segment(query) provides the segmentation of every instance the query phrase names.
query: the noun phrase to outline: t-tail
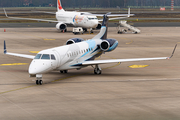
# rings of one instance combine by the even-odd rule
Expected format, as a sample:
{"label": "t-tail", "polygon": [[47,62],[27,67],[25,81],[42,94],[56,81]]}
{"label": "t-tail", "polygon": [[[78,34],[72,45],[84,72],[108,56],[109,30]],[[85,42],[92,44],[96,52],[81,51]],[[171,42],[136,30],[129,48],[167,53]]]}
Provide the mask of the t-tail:
{"label": "t-tail", "polygon": [[57,0],[57,11],[60,12],[64,12],[64,9],[62,7],[61,0]]}
{"label": "t-tail", "polygon": [[107,39],[108,25],[108,19],[109,21],[108,15],[112,13],[108,13],[104,15],[103,18],[102,26],[99,34],[94,37],[93,39]]}

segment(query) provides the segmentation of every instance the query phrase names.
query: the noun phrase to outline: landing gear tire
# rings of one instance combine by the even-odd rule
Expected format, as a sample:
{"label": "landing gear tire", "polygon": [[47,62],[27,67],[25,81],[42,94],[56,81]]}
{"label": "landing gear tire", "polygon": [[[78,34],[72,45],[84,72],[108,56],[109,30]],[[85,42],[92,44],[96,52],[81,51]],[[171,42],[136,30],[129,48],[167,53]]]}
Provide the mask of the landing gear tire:
{"label": "landing gear tire", "polygon": [[83,31],[86,32],[87,32],[87,28],[83,28]]}
{"label": "landing gear tire", "polygon": [[43,81],[41,79],[39,82],[39,85],[42,85],[43,83]]}
{"label": "landing gear tire", "polygon": [[68,73],[68,70],[61,70],[60,73]]}
{"label": "landing gear tire", "polygon": [[96,65],[94,70],[94,74],[100,75],[102,72],[100,67],[98,66],[100,65]]}
{"label": "landing gear tire", "polygon": [[101,70],[94,70],[94,74],[100,75],[101,74]]}
{"label": "landing gear tire", "polygon": [[39,83],[39,81],[37,79],[36,82],[37,86]]}
{"label": "landing gear tire", "polygon": [[42,85],[43,83],[43,81],[41,80],[36,80],[36,84],[38,85]]}
{"label": "landing gear tire", "polygon": [[91,29],[90,33],[92,34],[93,32]]}

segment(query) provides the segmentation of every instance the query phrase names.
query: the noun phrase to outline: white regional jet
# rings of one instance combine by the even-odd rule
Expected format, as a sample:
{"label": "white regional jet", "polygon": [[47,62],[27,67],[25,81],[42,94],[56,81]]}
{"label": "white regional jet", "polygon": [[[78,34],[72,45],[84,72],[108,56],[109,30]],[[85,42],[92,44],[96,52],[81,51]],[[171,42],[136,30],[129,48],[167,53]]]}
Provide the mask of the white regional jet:
{"label": "white regional jet", "polygon": [[[6,12],[4,8],[5,16],[12,19],[28,20],[43,21],[53,23],[57,23],[56,26],[56,27],[58,30],[66,32],[67,30],[67,25],[70,26],[78,27],[82,27],[84,31],[87,31],[87,29],[90,29],[92,33],[93,31],[91,30],[96,29],[100,29],[101,27],[101,23],[98,22],[101,21],[102,23],[102,20],[98,20],[96,16],[88,15],[91,13],[85,12],[70,11],[66,11],[62,8],[61,1],[59,0],[57,0],[57,11],[56,13],[52,12],[45,12],[43,13],[55,14],[56,16],[57,21],[41,19],[29,18],[10,17],[8,17],[7,13]],[[122,17],[112,18],[109,20],[122,19],[132,16],[134,14],[130,14],[130,10],[129,8],[128,14],[122,14],[117,16],[121,16]]]}
{"label": "white regional jet", "polygon": [[53,48],[40,51],[36,56],[20,54],[12,53],[7,52],[6,48],[6,44],[4,40],[4,54],[16,56],[26,58],[33,59],[29,67],[29,72],[30,76],[35,77],[36,75],[37,81],[36,79],[36,84],[42,85],[43,81],[42,80],[42,74],[44,74],[56,70],[61,72],[62,73],[67,73],[68,70],[72,69],[76,69],[78,70],[85,67],[90,66],[95,66],[94,69],[94,74],[101,74],[101,69],[99,65],[101,64],[114,63],[122,62],[139,61],[151,60],[170,59],[173,55],[175,50],[177,45],[176,45],[172,54],[171,57],[167,57],[147,58],[123,59],[118,59],[100,60],[96,60],[94,59],[98,57],[103,54],[102,53],[106,52],[110,52],[114,50],[118,45],[118,41],[114,39],[107,39],[107,35],[108,27],[107,28],[108,22],[108,18],[109,14],[105,14],[104,17],[101,29],[99,34],[97,34],[94,38],[87,40],[86,41],[80,38],[73,38],[68,40],[66,44],[66,45]]}

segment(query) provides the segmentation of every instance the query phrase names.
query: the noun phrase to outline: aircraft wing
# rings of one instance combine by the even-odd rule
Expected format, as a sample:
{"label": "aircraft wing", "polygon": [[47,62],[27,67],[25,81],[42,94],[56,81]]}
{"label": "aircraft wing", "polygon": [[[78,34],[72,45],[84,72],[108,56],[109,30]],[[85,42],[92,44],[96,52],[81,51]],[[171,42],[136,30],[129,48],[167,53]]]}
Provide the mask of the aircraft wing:
{"label": "aircraft wing", "polygon": [[40,11],[33,11],[31,12],[39,13],[43,13],[52,14],[56,14],[56,12],[52,12]]}
{"label": "aircraft wing", "polygon": [[140,61],[156,60],[169,59],[173,57],[175,50],[177,46],[177,44],[176,44],[171,56],[169,57],[163,57],[149,58],[140,58],[126,59],[116,59],[102,60],[87,61],[86,61],[82,63],[83,66],[92,65],[103,64],[112,63],[125,62]]}
{"label": "aircraft wing", "polygon": [[42,21],[47,22],[51,22],[58,23],[60,21],[55,21],[51,20],[41,19],[29,18],[25,18],[13,17],[9,17],[6,12],[4,8],[4,12],[7,18],[15,19],[22,20],[27,20],[40,21],[38,22]]}
{"label": "aircraft wing", "polygon": [[34,59],[35,56],[22,54],[12,53],[7,52],[6,48],[6,44],[4,40],[4,54],[15,56],[24,58],[33,59]]}
{"label": "aircraft wing", "polygon": [[105,60],[101,60],[87,61],[82,63],[82,65],[86,66],[87,65],[92,65],[101,64],[114,63],[125,62],[140,61],[155,60],[165,59],[169,59],[169,57],[161,57],[157,58],[142,58],[128,59],[113,59]]}
{"label": "aircraft wing", "polygon": [[[109,18],[109,20],[119,20],[128,18],[128,16],[126,17],[119,17],[113,18]],[[101,22],[104,21],[102,20],[104,19],[101,19],[97,21]]]}

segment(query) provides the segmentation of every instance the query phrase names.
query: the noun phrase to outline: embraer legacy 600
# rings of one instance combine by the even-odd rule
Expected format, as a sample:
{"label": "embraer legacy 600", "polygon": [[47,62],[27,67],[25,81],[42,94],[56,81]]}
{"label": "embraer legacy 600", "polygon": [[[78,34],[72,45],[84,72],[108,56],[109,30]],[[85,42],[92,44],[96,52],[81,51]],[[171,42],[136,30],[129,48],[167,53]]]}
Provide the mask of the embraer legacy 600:
{"label": "embraer legacy 600", "polygon": [[[92,33],[93,31],[93,29],[100,29],[101,27],[101,23],[98,22],[102,22],[102,20],[98,20],[96,16],[91,16],[90,14],[92,13],[84,12],[70,11],[66,11],[62,8],[61,1],[59,0],[57,0],[57,12],[45,12],[43,13],[55,14],[56,16],[57,21],[41,19],[29,18],[10,17],[8,17],[7,13],[6,12],[4,8],[5,16],[12,19],[29,20],[42,21],[56,23],[56,27],[58,30],[66,32],[67,30],[67,25],[70,26],[78,27],[82,27],[84,31],[87,31],[87,29],[90,29]],[[130,14],[130,10],[129,8],[128,14],[121,14],[121,18],[120,16],[115,18],[112,18],[109,20],[122,19],[129,17],[134,15],[132,14]]]}
{"label": "embraer legacy 600", "polygon": [[33,59],[29,67],[29,72],[30,76],[36,76],[37,80],[36,79],[36,84],[40,84],[41,85],[43,83],[42,78],[42,74],[43,74],[56,70],[60,71],[62,73],[67,73],[68,70],[72,69],[76,69],[78,70],[85,67],[90,66],[95,66],[94,69],[94,74],[101,74],[101,69],[99,65],[100,64],[112,63],[125,62],[136,61],[153,60],[166,59],[170,59],[173,55],[177,45],[176,45],[172,54],[171,57],[165,57],[149,58],[145,58],[125,59],[118,59],[100,60],[96,60],[94,59],[98,57],[103,54],[102,53],[106,52],[110,52],[114,50],[118,45],[118,41],[114,39],[107,39],[108,23],[108,18],[109,14],[105,14],[107,15],[104,15],[102,26],[99,34],[98,34],[93,38],[89,40],[84,40],[80,38],[73,38],[68,40],[66,44],[66,45],[53,48],[40,51],[36,56],[27,55],[12,53],[7,52],[6,48],[6,44],[4,40],[4,54],[18,56],[20,57]]}

